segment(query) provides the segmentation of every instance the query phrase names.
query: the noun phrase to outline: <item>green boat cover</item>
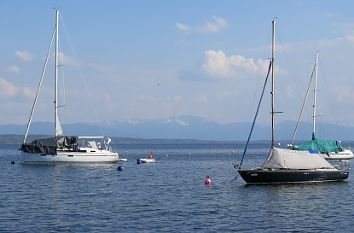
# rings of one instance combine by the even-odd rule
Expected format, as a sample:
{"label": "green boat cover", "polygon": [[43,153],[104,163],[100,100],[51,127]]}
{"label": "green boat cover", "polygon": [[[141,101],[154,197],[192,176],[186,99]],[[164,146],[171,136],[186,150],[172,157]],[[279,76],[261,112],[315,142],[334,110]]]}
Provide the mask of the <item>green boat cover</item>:
{"label": "green boat cover", "polygon": [[333,140],[319,140],[315,138],[310,141],[304,143],[297,146],[293,146],[293,149],[298,150],[303,150],[312,151],[316,150],[320,152],[321,153],[328,153],[332,152],[337,153],[343,150],[340,144],[340,142]]}

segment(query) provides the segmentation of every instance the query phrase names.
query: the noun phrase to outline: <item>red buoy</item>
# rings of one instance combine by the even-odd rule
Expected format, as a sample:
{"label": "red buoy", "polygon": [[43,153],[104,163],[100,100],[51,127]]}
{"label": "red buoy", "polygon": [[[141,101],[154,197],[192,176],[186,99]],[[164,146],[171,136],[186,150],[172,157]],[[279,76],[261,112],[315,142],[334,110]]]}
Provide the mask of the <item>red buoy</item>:
{"label": "red buoy", "polygon": [[208,176],[207,175],[204,181],[204,184],[207,185],[211,185],[212,183],[212,181],[210,177]]}

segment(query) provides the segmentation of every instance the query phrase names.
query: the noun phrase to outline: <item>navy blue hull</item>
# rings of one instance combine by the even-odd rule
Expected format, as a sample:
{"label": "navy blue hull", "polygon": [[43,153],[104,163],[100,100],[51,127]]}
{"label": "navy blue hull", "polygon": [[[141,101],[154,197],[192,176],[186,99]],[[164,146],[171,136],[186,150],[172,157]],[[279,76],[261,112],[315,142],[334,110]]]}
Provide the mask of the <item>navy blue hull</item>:
{"label": "navy blue hull", "polygon": [[254,169],[242,169],[238,171],[242,178],[249,184],[265,184],[270,183],[268,184],[285,183],[303,183],[316,182],[337,181],[341,181],[347,179],[350,173],[346,170],[315,171],[313,170],[274,170],[258,169],[260,170]]}

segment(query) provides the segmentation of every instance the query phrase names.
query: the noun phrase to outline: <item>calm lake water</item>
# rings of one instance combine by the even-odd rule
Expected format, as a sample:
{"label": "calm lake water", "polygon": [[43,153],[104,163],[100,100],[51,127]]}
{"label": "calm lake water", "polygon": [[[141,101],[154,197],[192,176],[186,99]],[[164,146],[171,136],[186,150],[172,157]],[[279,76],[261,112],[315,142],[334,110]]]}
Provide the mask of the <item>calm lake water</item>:
{"label": "calm lake water", "polygon": [[[195,144],[117,145],[113,148],[129,161],[122,163],[123,171],[117,171],[118,164],[106,165],[80,165],[26,166],[18,164],[20,157],[16,145],[0,145],[0,232],[354,232],[354,175],[350,174],[348,181],[330,183],[299,185],[279,185],[247,186],[241,178],[234,180],[236,173],[232,166],[234,158],[239,160],[243,145],[231,144]],[[261,165],[269,148],[264,144],[251,145],[250,151],[252,162],[247,165]],[[154,153],[158,163],[136,165],[136,158],[146,155],[151,149]],[[203,182],[206,175],[210,175],[214,183],[207,187]]]}

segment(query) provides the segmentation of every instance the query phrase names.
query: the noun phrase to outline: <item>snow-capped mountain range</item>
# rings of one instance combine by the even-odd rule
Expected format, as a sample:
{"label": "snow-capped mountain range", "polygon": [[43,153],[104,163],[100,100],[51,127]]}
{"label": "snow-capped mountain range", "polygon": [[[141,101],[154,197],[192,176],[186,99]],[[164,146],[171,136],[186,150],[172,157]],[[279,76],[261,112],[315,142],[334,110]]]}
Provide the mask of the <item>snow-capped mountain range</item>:
{"label": "snow-capped mountain range", "polygon": [[[244,141],[247,139],[251,124],[244,122],[224,124],[220,124],[200,117],[190,116],[182,116],[178,117],[173,117],[166,119],[158,119],[142,121],[118,122],[105,122],[100,124],[86,123],[80,123],[64,124],[63,129],[66,135],[105,135],[113,137],[120,137],[172,139],[189,139],[212,140],[221,140]],[[354,127],[337,126],[333,124],[317,124],[317,137],[326,139],[345,140],[354,140]],[[290,140],[296,122],[290,121],[283,121],[278,124],[276,128],[276,138],[283,140]],[[34,122],[30,130],[30,134],[42,134],[51,135],[53,131],[53,123],[47,122]],[[252,140],[270,140],[270,126],[256,125],[252,138]],[[23,134],[25,130],[25,125],[7,124],[5,125],[0,125],[0,134]],[[297,140],[307,140],[311,138],[311,123],[303,122],[297,134]]]}

